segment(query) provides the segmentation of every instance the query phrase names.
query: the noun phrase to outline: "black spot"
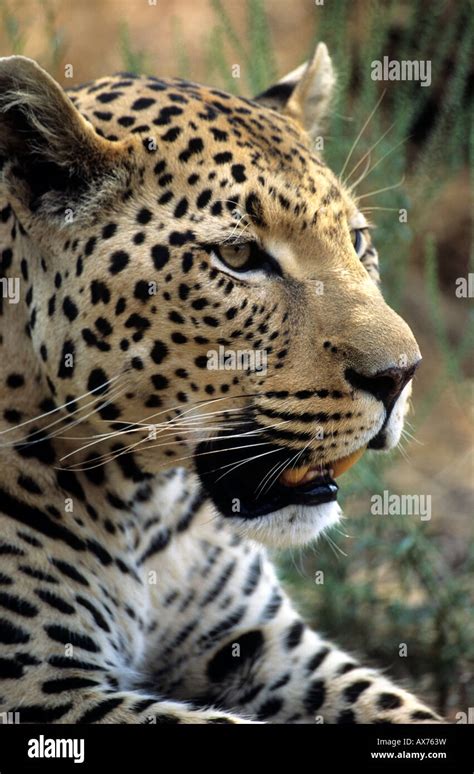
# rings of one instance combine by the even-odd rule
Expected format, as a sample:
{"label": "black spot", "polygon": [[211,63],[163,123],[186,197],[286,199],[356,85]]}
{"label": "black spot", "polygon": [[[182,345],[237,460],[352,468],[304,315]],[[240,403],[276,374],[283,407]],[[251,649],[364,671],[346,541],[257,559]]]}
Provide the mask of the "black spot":
{"label": "black spot", "polygon": [[37,607],[33,605],[28,601],[15,595],[12,595],[5,592],[0,592],[0,606],[23,617],[31,618],[36,616],[39,611]]}
{"label": "black spot", "polygon": [[160,187],[164,187],[172,182],[173,178],[173,176],[169,173],[166,174],[159,178],[158,183]]}
{"label": "black spot", "polygon": [[230,162],[231,161],[233,157],[232,153],[227,151],[228,152],[223,152],[215,154],[213,158],[214,158],[215,163],[219,165]]}
{"label": "black spot", "polygon": [[204,189],[199,195],[196,202],[198,208],[204,208],[209,202],[212,196],[212,190],[208,189]]}
{"label": "black spot", "polygon": [[64,692],[99,685],[98,681],[87,678],[79,677],[69,677],[65,678],[59,678],[46,681],[41,685],[43,693],[48,694],[58,694]]}
{"label": "black spot", "polygon": [[188,209],[188,202],[187,200],[184,196],[178,203],[176,206],[174,213],[174,217],[178,218],[183,217],[186,213]]}
{"label": "black spot", "polygon": [[102,238],[104,239],[108,239],[112,237],[116,232],[117,228],[116,224],[111,222],[102,228]]}
{"label": "black spot", "polygon": [[[261,653],[264,643],[264,638],[261,630],[253,630],[235,639],[218,650],[209,663],[207,669],[207,675],[212,682],[220,682],[226,679],[231,673],[243,668],[248,662],[257,658]],[[240,647],[236,650],[235,645]],[[237,657],[235,653],[239,654]]]}
{"label": "black spot", "polygon": [[8,645],[25,643],[29,641],[30,635],[20,627],[16,626],[9,621],[2,618],[0,618],[0,643]]}
{"label": "black spot", "polygon": [[437,719],[435,714],[431,712],[422,710],[417,710],[411,714],[411,719],[416,720],[435,720]]}
{"label": "black spot", "polygon": [[161,136],[161,140],[165,142],[173,142],[180,136],[181,132],[181,128],[179,127],[171,127],[167,132]]}
{"label": "black spot", "polygon": [[193,265],[193,257],[192,253],[188,252],[186,253],[185,253],[182,259],[182,269],[183,273],[188,273],[192,267]]}
{"label": "black spot", "polygon": [[101,316],[96,319],[95,325],[100,334],[104,336],[108,336],[112,333],[113,329],[111,325],[107,319]]}
{"label": "black spot", "polygon": [[342,676],[343,675],[357,668],[358,664],[349,662],[345,664],[344,664],[338,669],[337,674]]}
{"label": "black spot", "polygon": [[247,179],[245,173],[245,167],[241,164],[234,164],[231,168],[231,172],[233,177],[236,182],[243,182]]}
{"label": "black spot", "polygon": [[141,301],[146,301],[150,300],[149,285],[145,280],[138,280],[135,286],[133,293],[134,297],[139,299]]}
{"label": "black spot", "polygon": [[320,680],[315,680],[310,683],[310,685],[304,697],[304,706],[308,713],[312,714],[322,706],[325,700],[326,692],[324,681]]}
{"label": "black spot", "polygon": [[368,680],[360,680],[345,688],[343,692],[343,696],[348,702],[353,703],[357,701],[359,697],[372,683]]}
{"label": "black spot", "polygon": [[151,380],[153,385],[156,390],[160,390],[164,389],[168,386],[169,382],[167,378],[160,374],[153,374]]}
{"label": "black spot", "polygon": [[179,286],[178,292],[180,300],[186,301],[188,297],[190,290],[189,286],[185,283],[181,283]]}
{"label": "black spot", "polygon": [[283,602],[283,598],[278,588],[275,588],[273,591],[271,596],[264,608],[261,615],[261,621],[264,622],[272,620],[277,614]]}
{"label": "black spot", "polygon": [[[150,327],[150,323],[147,318],[135,313],[132,313],[125,322],[125,327],[130,328],[135,328],[139,331],[145,330]],[[141,334],[138,334],[139,338],[135,333],[132,338],[136,341],[141,339]]]}
{"label": "black spot", "polygon": [[95,723],[102,720],[111,712],[122,704],[124,700],[122,696],[117,698],[109,698],[89,708],[76,722],[82,724]]}
{"label": "black spot", "polygon": [[259,197],[255,193],[251,193],[246,197],[245,204],[245,209],[247,213],[252,219],[255,224],[259,226],[265,226],[265,222],[263,218],[262,212],[262,208],[261,203]]}
{"label": "black spot", "polygon": [[180,153],[179,160],[186,163],[190,159],[192,155],[199,153],[203,150],[204,146],[202,139],[198,137],[192,138],[189,142],[186,150]]}
{"label": "black spot", "polygon": [[158,117],[153,120],[153,124],[157,126],[163,126],[169,124],[171,121],[172,116],[179,115],[183,113],[183,109],[176,106],[164,106],[160,111]]}
{"label": "black spot", "polygon": [[319,667],[330,651],[329,647],[324,647],[313,656],[312,656],[308,663],[307,668],[308,672],[311,673]]}
{"label": "black spot", "polygon": [[94,392],[94,394],[98,395],[102,394],[108,390],[108,384],[109,380],[105,372],[101,368],[97,368],[92,370],[89,376],[87,385],[89,391]]}
{"label": "black spot", "polygon": [[66,469],[56,471],[57,483],[59,487],[81,501],[85,501],[85,494],[77,476],[74,472]]}
{"label": "black spot", "polygon": [[280,711],[283,706],[283,701],[280,697],[275,697],[269,699],[261,705],[257,711],[257,716],[259,720],[264,720],[275,715]]}
{"label": "black spot", "polygon": [[16,444],[15,449],[19,455],[26,459],[36,459],[46,465],[50,465],[54,463],[56,458],[54,448],[48,439],[46,431],[32,430],[28,435],[26,440]]}
{"label": "black spot", "polygon": [[90,237],[86,243],[85,245],[84,252],[85,256],[90,256],[94,250],[96,242],[96,237]]}
{"label": "black spot", "polygon": [[167,204],[173,197],[173,193],[170,191],[166,191],[158,200],[158,204],[163,205]]}
{"label": "black spot", "polygon": [[210,131],[216,141],[224,142],[228,140],[228,133],[222,130],[215,128],[210,128]]}
{"label": "black spot", "polygon": [[104,121],[109,121],[111,120],[113,116],[112,112],[102,111],[94,111],[94,116],[96,116],[99,120]]}
{"label": "black spot", "polygon": [[38,495],[42,494],[42,491],[38,484],[29,476],[20,474],[17,479],[18,485],[25,490],[33,494],[38,494]]}
{"label": "black spot", "polygon": [[118,122],[121,126],[128,127],[134,124],[136,120],[135,117],[129,116],[121,116],[118,120]]}
{"label": "black spot", "polygon": [[6,383],[8,387],[12,389],[16,389],[22,387],[25,381],[23,375],[15,373],[11,373],[7,378]]}
{"label": "black spot", "polygon": [[159,244],[155,244],[151,249],[151,253],[154,265],[157,270],[161,270],[168,262],[170,256],[168,248],[164,245]]}
{"label": "black spot", "polygon": [[195,237],[194,233],[191,231],[182,232],[172,231],[169,237],[169,244],[176,246],[181,246],[189,242],[194,241]]}
{"label": "black spot", "polygon": [[57,595],[47,590],[41,589],[34,591],[37,595],[44,603],[66,615],[71,615],[76,612],[74,607]]}
{"label": "black spot", "polygon": [[149,546],[141,556],[138,561],[139,564],[141,564],[149,558],[165,549],[169,543],[171,538],[171,532],[168,528],[164,528],[166,529],[161,530],[158,534],[154,536]]}
{"label": "black spot", "polygon": [[110,292],[107,286],[104,282],[97,280],[93,280],[91,284],[91,301],[94,306],[101,301],[106,305],[110,300]]}
{"label": "black spot", "polygon": [[51,563],[65,576],[84,586],[89,586],[87,579],[72,565],[64,561],[57,559],[52,559]]}
{"label": "black spot", "polygon": [[110,628],[107,622],[97,608],[87,599],[79,595],[76,595],[77,602],[90,612],[95,622],[103,631],[110,632]]}
{"label": "black spot", "polygon": [[133,103],[131,107],[132,110],[142,110],[147,108],[154,104],[157,101],[153,98],[148,98],[143,97],[136,99]]}
{"label": "black spot", "polygon": [[109,103],[115,100],[123,94],[123,92],[117,91],[115,92],[105,92],[101,94],[97,95],[96,100],[102,103]]}
{"label": "black spot", "polygon": [[136,217],[137,222],[144,225],[148,223],[151,219],[152,215],[151,211],[146,208],[142,208],[138,213]]}
{"label": "black spot", "polygon": [[44,628],[51,640],[67,645],[70,644],[76,647],[92,652],[99,652],[100,648],[94,641],[93,639],[88,636],[59,625],[46,625]]}
{"label": "black spot", "polygon": [[126,302],[125,298],[121,297],[122,298],[119,298],[116,304],[115,311],[115,313],[117,316],[121,314],[125,311],[126,306]]}
{"label": "black spot", "polygon": [[336,724],[352,724],[356,723],[356,719],[353,711],[349,709],[345,709],[338,715],[336,720]]}
{"label": "black spot", "polygon": [[389,693],[388,692],[380,695],[377,702],[380,709],[385,710],[396,709],[402,705],[402,700],[398,695]]}
{"label": "black spot", "polygon": [[296,621],[290,628],[285,639],[285,645],[288,650],[290,650],[296,647],[300,644],[303,635],[304,629],[304,625],[302,621]]}
{"label": "black spot", "polygon": [[152,359],[154,363],[159,364],[164,360],[168,353],[168,347],[160,340],[155,340],[153,348],[150,354]]}
{"label": "black spot", "polygon": [[5,420],[11,424],[15,424],[19,422],[20,421],[22,417],[21,413],[14,409],[6,409],[3,415]]}
{"label": "black spot", "polygon": [[11,659],[0,658],[0,679],[17,679],[23,677],[24,669],[22,665],[16,661]]}
{"label": "black spot", "polygon": [[119,250],[114,252],[111,256],[110,261],[110,265],[109,270],[112,275],[114,275],[122,271],[126,266],[129,262],[129,256],[124,250]]}

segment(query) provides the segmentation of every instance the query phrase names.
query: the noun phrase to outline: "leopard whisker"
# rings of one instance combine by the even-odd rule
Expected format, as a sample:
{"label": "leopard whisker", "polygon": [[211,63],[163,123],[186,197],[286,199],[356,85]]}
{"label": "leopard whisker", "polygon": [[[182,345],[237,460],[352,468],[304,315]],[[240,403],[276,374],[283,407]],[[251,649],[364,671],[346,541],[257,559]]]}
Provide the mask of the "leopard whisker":
{"label": "leopard whisker", "polygon": [[[118,374],[117,376],[113,377],[97,387],[84,393],[80,396],[69,401],[48,411],[15,425],[14,427],[5,429],[0,431],[0,435],[3,435],[18,429],[34,422],[37,422],[44,418],[61,410],[85,398],[89,395],[118,379],[123,374]],[[68,412],[64,419],[80,410],[81,406],[73,412]]]}
{"label": "leopard whisker", "polygon": [[400,181],[394,185],[388,186],[357,196],[357,200],[359,201],[366,198],[388,191],[398,188],[404,184],[406,177],[407,176],[403,175]]}
{"label": "leopard whisker", "polygon": [[[389,127],[381,136],[366,152],[352,169],[350,173],[346,177],[343,182],[345,186],[346,185],[354,173],[367,156],[369,157],[369,167],[370,165],[370,158],[372,153],[375,149],[389,133],[395,125],[393,122]],[[357,182],[349,186],[350,190],[354,190],[357,186]],[[364,179],[364,175],[358,178],[358,181]]]}
{"label": "leopard whisker", "polygon": [[369,115],[355,139],[352,145],[344,163],[343,167],[338,176],[342,181],[345,170],[360,139],[362,135],[381,103],[386,93],[386,89],[384,89],[373,109]]}

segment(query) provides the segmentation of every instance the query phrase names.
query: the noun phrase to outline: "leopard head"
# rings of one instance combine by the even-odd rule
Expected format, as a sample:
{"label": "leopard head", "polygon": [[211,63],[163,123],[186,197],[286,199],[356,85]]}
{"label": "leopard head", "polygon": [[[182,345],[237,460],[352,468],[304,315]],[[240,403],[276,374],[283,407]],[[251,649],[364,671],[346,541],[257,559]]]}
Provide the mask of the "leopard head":
{"label": "leopard head", "polygon": [[256,537],[273,544],[306,541],[339,519],[336,479],[368,449],[387,450],[398,444],[414,372],[420,360],[419,348],[407,324],[385,303],[379,284],[377,258],[366,222],[353,196],[313,148],[330,104],[335,77],[326,46],[320,43],[312,60],[251,101],[186,81],[120,75],[71,91],[69,96],[33,61],[17,56],[0,60],[0,151],[3,156],[3,185],[18,220],[20,247],[28,263],[29,334],[41,377],[56,405],[83,415],[82,426],[102,435],[92,455],[105,457],[115,450],[149,473],[181,465],[193,467],[219,512]]}

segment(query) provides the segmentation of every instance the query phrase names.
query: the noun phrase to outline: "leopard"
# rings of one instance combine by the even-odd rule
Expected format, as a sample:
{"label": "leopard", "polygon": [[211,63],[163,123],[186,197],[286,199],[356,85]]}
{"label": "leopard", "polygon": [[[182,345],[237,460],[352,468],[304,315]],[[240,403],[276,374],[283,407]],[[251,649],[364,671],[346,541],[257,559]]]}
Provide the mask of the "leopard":
{"label": "leopard", "polygon": [[1,454],[0,505],[0,717],[18,717],[20,723],[91,724],[368,724],[445,722],[420,699],[310,627],[283,587],[275,560],[279,549],[312,543],[341,521],[337,479],[366,452],[376,454],[398,446],[421,351],[408,325],[385,301],[380,284],[377,252],[354,192],[329,168],[316,146],[331,109],[337,77],[326,44],[319,42],[311,59],[251,99],[182,79],[121,73],[64,90],[37,62],[17,55],[0,59]]}

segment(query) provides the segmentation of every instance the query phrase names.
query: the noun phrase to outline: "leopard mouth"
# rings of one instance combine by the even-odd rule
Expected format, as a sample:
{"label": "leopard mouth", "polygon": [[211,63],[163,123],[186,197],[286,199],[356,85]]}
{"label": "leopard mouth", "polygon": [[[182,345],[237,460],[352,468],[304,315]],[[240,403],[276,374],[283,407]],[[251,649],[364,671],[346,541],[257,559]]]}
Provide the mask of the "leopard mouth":
{"label": "leopard mouth", "polygon": [[365,451],[366,446],[345,457],[316,466],[308,464],[297,467],[292,466],[294,454],[290,455],[287,449],[273,446],[269,443],[252,444],[250,437],[240,439],[237,446],[224,436],[211,441],[201,443],[196,450],[195,461],[196,469],[203,486],[218,510],[223,516],[252,519],[271,514],[291,505],[314,506],[336,501],[339,488],[335,479],[355,464]]}
{"label": "leopard mouth", "polygon": [[330,463],[326,463],[318,467],[304,466],[295,468],[291,467],[283,472],[279,478],[279,482],[283,485],[289,487],[299,487],[303,486],[309,482],[315,482],[319,480],[329,478],[333,480],[351,467],[358,461],[365,451],[366,447],[362,447],[346,457],[341,458]]}

